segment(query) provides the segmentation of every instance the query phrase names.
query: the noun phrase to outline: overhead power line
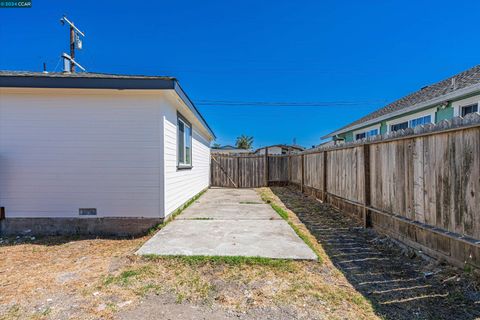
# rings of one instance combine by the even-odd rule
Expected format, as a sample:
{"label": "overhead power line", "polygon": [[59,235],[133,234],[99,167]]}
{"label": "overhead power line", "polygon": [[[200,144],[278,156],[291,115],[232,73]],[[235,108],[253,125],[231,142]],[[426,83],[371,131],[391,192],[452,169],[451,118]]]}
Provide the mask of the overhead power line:
{"label": "overhead power line", "polygon": [[386,103],[386,100],[368,100],[360,101],[362,100],[352,101],[287,101],[243,101],[221,100],[198,100],[195,102],[197,105],[214,106],[326,106],[324,107],[333,106],[347,106],[370,105],[374,104],[377,105],[381,103]]}

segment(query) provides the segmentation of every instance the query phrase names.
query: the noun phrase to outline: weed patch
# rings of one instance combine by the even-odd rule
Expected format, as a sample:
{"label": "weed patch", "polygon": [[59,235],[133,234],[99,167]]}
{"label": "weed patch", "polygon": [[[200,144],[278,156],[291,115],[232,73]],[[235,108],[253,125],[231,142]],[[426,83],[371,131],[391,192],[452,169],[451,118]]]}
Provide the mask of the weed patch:
{"label": "weed patch", "polygon": [[151,266],[143,266],[143,267],[136,269],[134,269],[126,270],[122,272],[117,276],[107,276],[104,281],[104,285],[109,286],[107,285],[115,284],[123,286],[126,286],[130,284],[132,280],[133,280],[149,273],[151,273]]}
{"label": "weed patch", "polygon": [[229,256],[168,256],[150,255],[146,255],[142,258],[151,261],[157,261],[168,260],[194,267],[197,267],[207,265],[215,265],[238,266],[265,266],[285,270],[291,270],[293,266],[292,261],[284,259],[275,259],[260,257]]}
{"label": "weed patch", "polygon": [[287,222],[294,231],[312,250],[317,256],[317,257],[321,263],[321,256],[314,243],[316,242],[311,234],[304,228],[306,230],[302,230],[299,226],[299,224],[295,223],[291,220],[288,212],[279,205],[275,203],[271,197],[266,191],[270,189],[260,189],[260,193],[262,200],[271,205],[275,212],[276,211],[279,216]]}
{"label": "weed patch", "polygon": [[199,193],[190,199],[177,209],[162,223],[152,228],[148,231],[149,236],[150,235],[163,228],[169,223],[172,221],[187,208],[191,205],[203,195],[208,189],[208,188],[203,190]]}

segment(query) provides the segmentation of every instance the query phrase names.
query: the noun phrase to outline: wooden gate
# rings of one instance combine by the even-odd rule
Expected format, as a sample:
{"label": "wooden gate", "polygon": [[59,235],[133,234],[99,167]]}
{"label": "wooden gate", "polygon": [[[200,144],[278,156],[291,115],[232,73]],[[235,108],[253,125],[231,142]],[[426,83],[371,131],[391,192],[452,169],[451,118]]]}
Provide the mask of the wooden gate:
{"label": "wooden gate", "polygon": [[266,170],[266,157],[261,155],[235,156],[230,155],[212,154],[211,165],[211,185],[219,187],[244,188],[253,188],[267,185],[267,179],[265,178],[268,173]]}

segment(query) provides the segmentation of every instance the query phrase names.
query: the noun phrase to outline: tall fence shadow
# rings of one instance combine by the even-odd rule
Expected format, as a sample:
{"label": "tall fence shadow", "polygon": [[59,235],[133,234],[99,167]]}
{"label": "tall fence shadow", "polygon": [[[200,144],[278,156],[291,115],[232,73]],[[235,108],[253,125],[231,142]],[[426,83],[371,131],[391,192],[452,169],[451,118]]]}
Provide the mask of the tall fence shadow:
{"label": "tall fence shadow", "polygon": [[333,263],[356,289],[371,301],[378,315],[388,319],[478,319],[480,315],[480,300],[479,283],[457,269],[436,264],[414,256],[414,251],[402,247],[385,237],[379,236],[375,231],[361,228],[347,215],[326,204],[305,196],[292,188],[272,187],[272,190],[288,208],[296,214],[323,247]]}

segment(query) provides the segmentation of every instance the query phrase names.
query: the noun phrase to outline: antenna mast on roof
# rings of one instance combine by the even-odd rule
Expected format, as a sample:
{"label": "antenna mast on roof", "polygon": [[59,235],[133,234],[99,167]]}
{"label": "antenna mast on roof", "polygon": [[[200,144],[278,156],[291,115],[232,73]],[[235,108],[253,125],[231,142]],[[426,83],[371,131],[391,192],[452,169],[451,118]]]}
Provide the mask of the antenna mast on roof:
{"label": "antenna mast on roof", "polygon": [[[78,66],[81,70],[86,71],[83,67],[75,61],[75,48],[82,50],[82,40],[79,36],[85,37],[85,34],[76,27],[73,22],[69,21],[65,15],[59,20],[64,26],[66,22],[70,27],[70,56],[65,53],[62,54],[62,58],[64,59],[64,71],[74,73],[75,71],[75,66]],[[68,66],[68,61],[69,63],[69,69]]]}

